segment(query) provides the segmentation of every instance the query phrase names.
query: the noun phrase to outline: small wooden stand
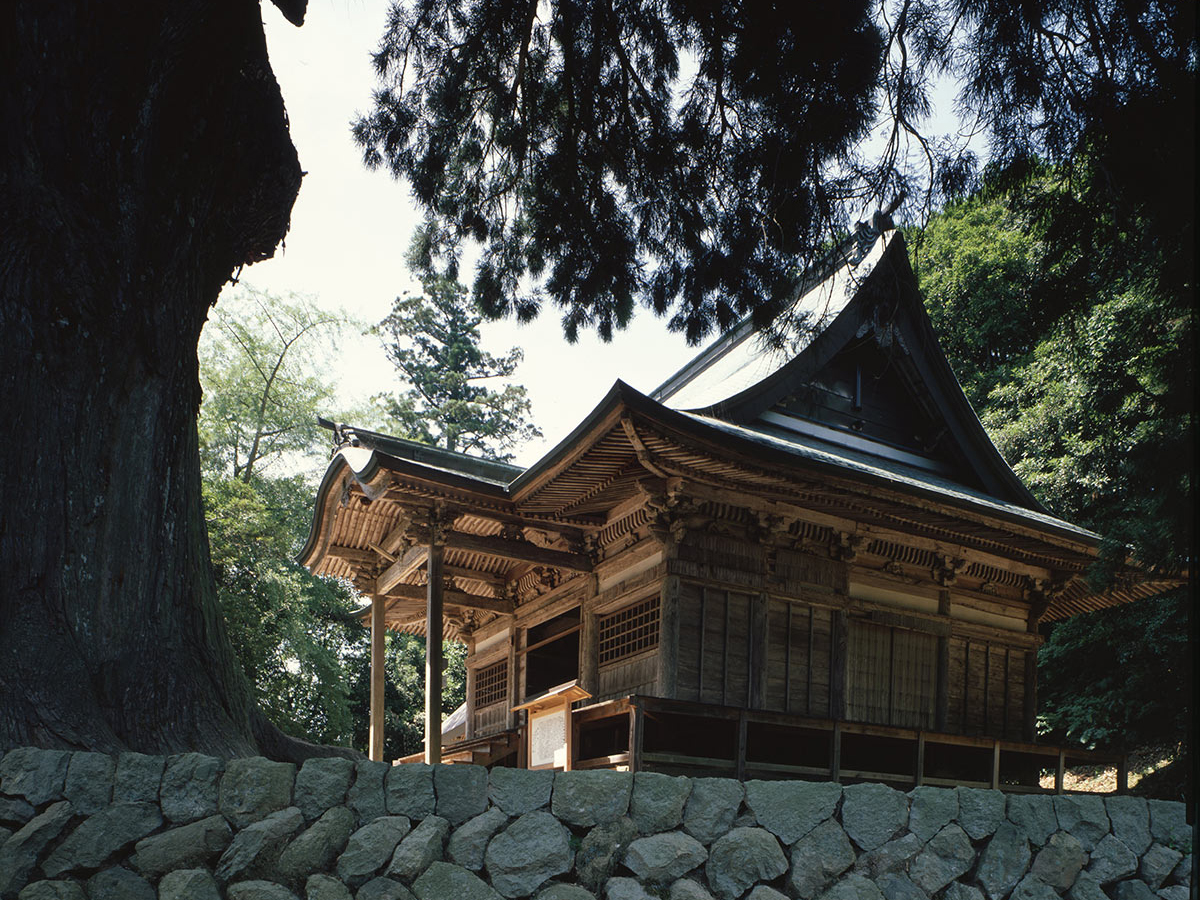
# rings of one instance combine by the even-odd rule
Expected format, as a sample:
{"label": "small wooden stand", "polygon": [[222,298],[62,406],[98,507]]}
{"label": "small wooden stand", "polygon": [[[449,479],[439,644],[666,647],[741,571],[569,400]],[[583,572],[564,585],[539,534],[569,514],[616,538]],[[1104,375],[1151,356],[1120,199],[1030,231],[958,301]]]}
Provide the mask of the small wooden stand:
{"label": "small wooden stand", "polygon": [[512,708],[514,712],[527,711],[526,746],[527,769],[547,769],[570,770],[573,755],[571,717],[571,706],[573,702],[590,697],[590,693],[579,687],[576,680],[554,687],[533,699]]}

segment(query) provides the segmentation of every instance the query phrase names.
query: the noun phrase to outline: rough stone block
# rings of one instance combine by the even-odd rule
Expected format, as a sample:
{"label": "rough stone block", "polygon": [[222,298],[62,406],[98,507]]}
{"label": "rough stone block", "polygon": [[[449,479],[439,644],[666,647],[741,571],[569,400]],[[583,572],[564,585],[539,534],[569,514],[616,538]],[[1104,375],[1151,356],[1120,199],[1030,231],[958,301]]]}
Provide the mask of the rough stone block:
{"label": "rough stone block", "polygon": [[634,774],[630,806],[630,818],[642,834],[672,831],[680,825],[685,807],[692,788],[691,781],[687,778],[649,772],[638,772]]}
{"label": "rough stone block", "polygon": [[918,786],[908,793],[910,803],[908,827],[920,840],[927,841],[958,816],[959,808],[958,795],[956,790],[926,786]]}
{"label": "rough stone block", "polygon": [[552,813],[561,820],[575,826],[590,826],[613,821],[626,815],[632,790],[632,774],[628,772],[598,770],[559,772],[555,774],[551,805]]}
{"label": "rough stone block", "polygon": [[489,774],[489,796],[491,803],[498,807],[508,816],[515,817],[546,807],[550,804],[554,779],[554,772],[547,770],[526,770],[504,767],[495,767]]}
{"label": "rough stone block", "polygon": [[908,824],[908,799],[904,794],[885,785],[876,783],[861,783],[848,786],[843,789],[842,822],[848,836],[863,850],[869,851],[887,842]]}
{"label": "rough stone block", "polygon": [[1058,832],[1051,836],[1043,849],[1037,855],[1032,864],[1032,874],[1061,893],[1071,887],[1088,858],[1077,838],[1067,832]]}
{"label": "rough stone block", "polygon": [[668,895],[668,900],[714,900],[711,894],[696,881],[689,879],[680,879],[671,886]]}
{"label": "rough stone block", "polygon": [[275,762],[259,757],[232,759],[220,780],[219,791],[219,811],[237,828],[242,828],[291,805],[296,766],[290,763]]}
{"label": "rough stone block", "polygon": [[620,876],[611,878],[605,883],[604,889],[606,900],[657,900],[648,893],[636,879]]}
{"label": "rough stone block", "polygon": [[422,763],[393,765],[385,776],[385,803],[389,815],[402,815],[414,819],[423,819],[435,812],[435,798],[432,767]]}
{"label": "rough stone block", "polygon": [[456,826],[484,812],[488,805],[488,773],[485,767],[472,765],[439,765],[434,768],[434,785],[436,800],[436,814]]}
{"label": "rough stone block", "polygon": [[272,875],[281,851],[288,841],[303,825],[303,818],[298,808],[289,807],[270,814],[240,830],[218,861],[215,875],[223,883],[245,880],[251,880]]}
{"label": "rough stone block", "polygon": [[786,845],[792,844],[822,822],[832,817],[843,792],[841,785],[829,782],[796,781],[748,781],[745,786],[745,801],[760,826],[768,830]]}
{"label": "rough stone block", "polygon": [[908,862],[925,848],[925,844],[916,835],[910,832],[858,857],[855,867],[855,871],[873,880],[888,872],[906,871]]}
{"label": "rough stone block", "polygon": [[355,761],[337,757],[323,758],[313,758],[306,760],[297,774],[295,783],[294,804],[300,809],[306,820],[313,821],[331,808],[343,806],[355,774]]}
{"label": "rough stone block", "polygon": [[281,853],[277,865],[278,872],[286,879],[300,881],[315,873],[331,868],[346,846],[349,838],[354,829],[355,819],[353,811],[344,806],[336,806],[329,809],[305,830],[292,840]]}
{"label": "rough stone block", "polygon": [[1192,900],[1190,890],[1187,886],[1180,884],[1174,884],[1159,890],[1156,895],[1161,900]]}
{"label": "rough stone block", "polygon": [[760,884],[754,887],[747,896],[745,900],[790,900],[784,894],[769,886]]}
{"label": "rough stone block", "polygon": [[1088,874],[1101,885],[1105,885],[1133,874],[1137,870],[1138,859],[1125,843],[1110,834],[1103,838],[1091,854],[1087,869]]}
{"label": "rough stone block", "polygon": [[550,879],[571,869],[573,858],[568,830],[551,814],[540,810],[524,814],[492,839],[486,850],[485,863],[492,886],[502,895],[509,898],[528,896]]}
{"label": "rough stone block", "polygon": [[45,875],[52,877],[79,869],[96,869],[115,853],[131,845],[162,825],[162,817],[157,803],[115,803],[81,823],[40,865]]}
{"label": "rough stone block", "polygon": [[500,809],[493,807],[468,821],[455,830],[448,841],[446,851],[448,860],[469,870],[478,871],[483,868],[485,851],[488,843],[495,834],[508,823],[508,818]]}
{"label": "rough stone block", "polygon": [[1051,835],[1059,829],[1052,796],[1045,795],[1030,795],[1012,794],[1007,799],[1007,818],[1017,826],[1035,846],[1043,846]]}
{"label": "rough stone block", "polygon": [[558,883],[552,883],[543,887],[535,896],[533,900],[596,900],[595,895],[590,891],[577,885]]}
{"label": "rough stone block", "polygon": [[1151,834],[1154,841],[1181,851],[1192,846],[1192,826],[1188,825],[1186,818],[1186,806],[1182,802],[1151,799],[1147,801],[1149,811]]}
{"label": "rough stone block", "polygon": [[14,797],[0,797],[0,822],[18,828],[22,826],[33,818],[37,814],[34,806],[22,799]]}
{"label": "rough stone block", "polygon": [[967,835],[957,824],[948,824],[931,839],[925,848],[913,861],[909,870],[909,875],[913,882],[929,894],[935,893],[970,870],[975,863],[975,852]]}
{"label": "rough stone block", "polygon": [[385,777],[392,767],[382,761],[358,760],[355,764],[355,778],[347,797],[347,805],[356,812],[357,822],[360,826],[387,814],[384,783]]}
{"label": "rough stone block", "polygon": [[835,819],[827,819],[811,830],[791,847],[791,865],[788,881],[790,891],[802,900],[810,900],[820,894],[830,882],[853,864],[856,857],[854,849],[840,824]]}
{"label": "rough stone block", "polygon": [[883,875],[875,883],[886,900],[929,900],[928,895],[907,876],[902,873],[894,872]]}
{"label": "rough stone block", "polygon": [[631,819],[624,817],[613,822],[593,827],[583,839],[575,857],[575,872],[581,884],[594,891],[600,892],[605,884],[613,875],[628,846],[639,834]]}
{"label": "rough stone block", "polygon": [[196,868],[209,865],[224,852],[232,840],[232,831],[224,818],[217,814],[140,840],[135,846],[135,852],[130,861],[139,872],[150,877],[159,877],[172,870]]}
{"label": "rough stone block", "polygon": [[88,900],[156,900],[156,891],[146,879],[123,867],[116,867],[102,870],[91,877],[86,884]]}
{"label": "rough stone block", "polygon": [[1188,852],[1182,859],[1172,873],[1169,880],[1172,882],[1190,886],[1192,878],[1192,854]]}
{"label": "rough stone block", "polygon": [[190,870],[177,870],[164,876],[158,885],[158,900],[222,900],[214,876],[205,869],[192,869]]}
{"label": "rough stone block", "polygon": [[113,758],[109,754],[89,752],[76,752],[71,755],[64,786],[64,795],[77,814],[90,815],[100,811],[111,802],[115,767]]}
{"label": "rough stone block", "polygon": [[831,887],[822,895],[821,900],[883,900],[883,895],[873,882],[858,874],[851,874]]}
{"label": "rough stone block", "polygon": [[223,768],[222,760],[199,753],[186,753],[169,757],[163,772],[159,795],[163,815],[168,821],[179,824],[204,819],[219,812],[218,782]]}
{"label": "rough stone block", "polygon": [[385,816],[373,820],[360,828],[350,836],[346,848],[338,858],[336,869],[337,876],[351,887],[357,887],[370,879],[388,863],[401,839],[410,832],[411,825],[409,820],[402,816]]}
{"label": "rough stone block", "polygon": [[358,891],[356,895],[356,900],[415,900],[414,896],[406,887],[396,880],[386,877],[376,877],[365,883]]}
{"label": "rough stone block", "polygon": [[446,840],[450,830],[450,823],[442,817],[432,815],[427,817],[406,836],[402,839],[395,851],[386,872],[388,876],[396,877],[406,882],[410,882],[422,873],[431,863],[442,859]]}
{"label": "rough stone block", "polygon": [[993,834],[1005,818],[1006,805],[1004,793],[997,791],[958,787],[957,791],[959,803],[958,825],[975,841]]}
{"label": "rough stone block", "polygon": [[692,780],[692,789],[685,807],[683,823],[685,830],[703,844],[708,845],[731,829],[745,796],[745,790],[741,782],[732,779],[718,778],[700,778]]}
{"label": "rough stone block", "polygon": [[712,844],[705,868],[706,877],[713,893],[721,900],[733,900],[740,897],[752,886],[761,881],[771,881],[788,870],[788,864],[777,839],[771,832],[762,828],[735,828]]}
{"label": "rough stone block", "polygon": [[[25,885],[38,858],[49,844],[60,836],[72,818],[72,810],[69,802],[64,800],[53,804],[40,814],[35,816],[0,846],[0,897],[6,897],[17,892]],[[11,756],[19,751],[11,751],[7,756]]]}
{"label": "rough stone block", "polygon": [[1153,891],[1157,891],[1171,874],[1183,858],[1183,854],[1170,847],[1155,842],[1143,856],[1140,863],[1138,872],[1139,876]]}
{"label": "rough stone block", "polygon": [[1131,879],[1117,883],[1113,891],[1115,900],[1158,900],[1154,892],[1145,884],[1139,880]]}
{"label": "rough stone block", "polygon": [[162,777],[166,762],[165,757],[132,752],[122,752],[117,758],[112,797],[113,803],[159,803],[159,795]]}
{"label": "rough stone block", "polygon": [[704,863],[707,859],[708,853],[703,846],[691,836],[679,831],[652,834],[631,842],[624,856],[624,865],[641,881],[653,884],[665,884],[676,880]]}
{"label": "rough stone block", "polygon": [[983,896],[981,891],[977,887],[959,882],[952,882],[946,889],[942,896],[942,900],[983,900]]}
{"label": "rough stone block", "polygon": [[1110,833],[1111,826],[1104,804],[1104,797],[1097,795],[1063,795],[1055,795],[1053,799],[1057,819],[1061,829],[1073,835],[1079,842],[1084,851],[1090,852],[1106,834]]}
{"label": "rough stone block", "polygon": [[419,900],[501,900],[500,896],[495,890],[473,873],[462,867],[450,863],[437,861],[432,863],[429,867],[413,884],[412,891]]}
{"label": "rough stone block", "polygon": [[352,900],[350,891],[341,881],[330,875],[321,873],[310,876],[305,883],[305,894],[306,900]]}
{"label": "rough stone block", "polygon": [[23,798],[35,807],[64,798],[63,792],[71,755],[68,751],[46,750],[24,747],[8,751],[0,761],[0,793]]}
{"label": "rough stone block", "polygon": [[1036,875],[1029,873],[1019,882],[1010,895],[1010,900],[1058,900],[1058,894],[1054,889],[1040,880]]}
{"label": "rough stone block", "polygon": [[980,856],[975,877],[990,900],[1003,900],[1023,877],[1031,861],[1031,853],[1027,838],[1011,822],[1001,822]]}
{"label": "rough stone block", "polygon": [[1139,856],[1147,850],[1152,842],[1148,805],[1145,798],[1123,795],[1105,797],[1105,804],[1112,828],[1112,834],[1134,853]]}
{"label": "rough stone block", "polygon": [[72,881],[52,880],[42,880],[30,884],[23,889],[18,896],[17,900],[86,900],[83,888],[77,883]]}
{"label": "rough stone block", "polygon": [[230,885],[227,889],[227,900],[298,900],[295,894],[282,885],[273,882],[261,880],[250,880]]}

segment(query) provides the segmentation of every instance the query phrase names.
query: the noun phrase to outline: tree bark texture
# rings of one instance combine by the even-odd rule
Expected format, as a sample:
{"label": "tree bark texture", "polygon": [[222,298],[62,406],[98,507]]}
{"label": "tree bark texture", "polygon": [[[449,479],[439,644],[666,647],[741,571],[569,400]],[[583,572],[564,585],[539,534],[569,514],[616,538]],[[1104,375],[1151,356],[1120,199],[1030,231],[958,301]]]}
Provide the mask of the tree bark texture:
{"label": "tree bark texture", "polygon": [[261,752],[280,758],[299,758],[311,751],[281,736],[258,713],[225,632],[211,571],[201,500],[196,421],[200,395],[196,346],[208,310],[235,268],[270,256],[286,232],[301,174],[277,83],[268,62],[259,6],[246,0],[70,2],[5,3],[0,21],[0,411],[9,438],[0,445],[0,744],[154,752],[200,750],[229,756]]}

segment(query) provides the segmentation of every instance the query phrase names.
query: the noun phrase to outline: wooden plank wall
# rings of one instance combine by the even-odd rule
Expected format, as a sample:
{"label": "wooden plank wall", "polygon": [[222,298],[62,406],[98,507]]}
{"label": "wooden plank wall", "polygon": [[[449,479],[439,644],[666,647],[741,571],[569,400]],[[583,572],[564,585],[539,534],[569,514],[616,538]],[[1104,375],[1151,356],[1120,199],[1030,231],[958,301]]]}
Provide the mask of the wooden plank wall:
{"label": "wooden plank wall", "polygon": [[954,733],[1000,737],[1013,740],[1023,740],[1026,664],[1026,654],[1036,651],[1000,646],[989,642],[953,636],[949,642],[949,661],[947,729]]}
{"label": "wooden plank wall", "polygon": [[830,715],[831,611],[760,594],[707,586],[685,581],[680,585],[680,601],[677,698],[708,703],[764,709],[823,717]]}
{"label": "wooden plank wall", "polygon": [[508,726],[508,707],[506,703],[502,702],[480,709],[473,710],[473,731],[472,736],[481,737],[505,730]]}
{"label": "wooden plank wall", "polygon": [[630,659],[621,661],[599,668],[596,696],[588,700],[588,704],[635,694],[656,695],[659,671],[657,653],[652,651]]}

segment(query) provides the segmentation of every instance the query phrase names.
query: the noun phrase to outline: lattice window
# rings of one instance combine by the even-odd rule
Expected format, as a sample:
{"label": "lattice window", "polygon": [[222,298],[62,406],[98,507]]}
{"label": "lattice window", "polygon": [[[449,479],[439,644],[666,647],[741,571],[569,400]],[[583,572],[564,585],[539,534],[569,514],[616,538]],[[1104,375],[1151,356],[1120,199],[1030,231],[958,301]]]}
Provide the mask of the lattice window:
{"label": "lattice window", "polygon": [[508,660],[502,660],[494,664],[477,670],[475,678],[475,708],[481,708],[505,701],[507,697],[508,687]]}
{"label": "lattice window", "polygon": [[657,646],[659,638],[660,604],[658,595],[654,595],[648,598],[609,615],[600,617],[598,625],[599,646],[598,663],[604,665],[633,656]]}

